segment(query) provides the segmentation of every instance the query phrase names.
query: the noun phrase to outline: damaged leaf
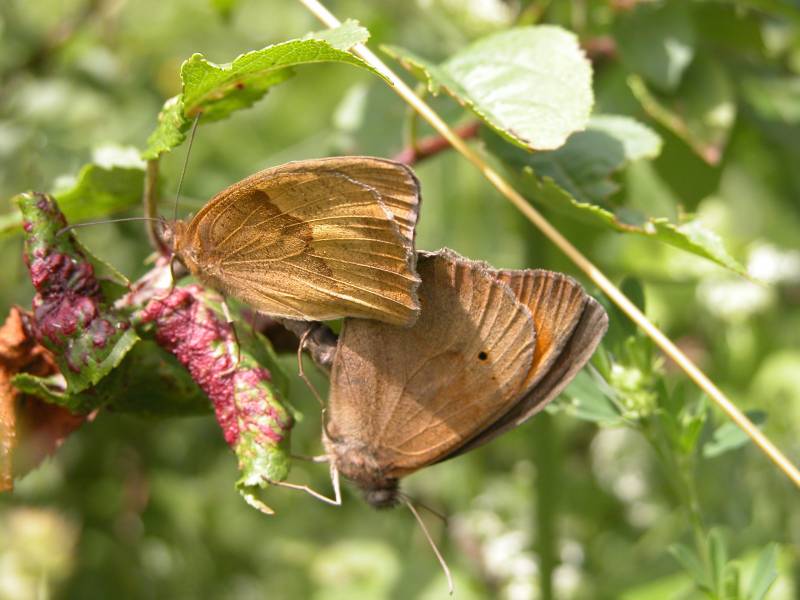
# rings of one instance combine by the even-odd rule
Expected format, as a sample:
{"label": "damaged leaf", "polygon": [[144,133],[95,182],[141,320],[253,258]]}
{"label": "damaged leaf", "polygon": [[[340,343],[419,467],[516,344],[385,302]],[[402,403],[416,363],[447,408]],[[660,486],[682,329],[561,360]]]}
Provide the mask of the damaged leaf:
{"label": "damaged leaf", "polygon": [[245,343],[239,347],[232,327],[212,308],[220,302],[219,297],[196,285],[175,289],[164,299],[151,299],[135,319],[145,325],[152,324],[156,342],[175,356],[210,399],[225,439],[237,455],[241,475],[236,487],[248,503],[267,514],[272,514],[272,510],[255,496],[257,489],[285,479],[289,470],[289,435],[293,422],[293,416],[283,403],[281,395],[275,383],[272,371],[278,368],[261,339],[244,339]]}

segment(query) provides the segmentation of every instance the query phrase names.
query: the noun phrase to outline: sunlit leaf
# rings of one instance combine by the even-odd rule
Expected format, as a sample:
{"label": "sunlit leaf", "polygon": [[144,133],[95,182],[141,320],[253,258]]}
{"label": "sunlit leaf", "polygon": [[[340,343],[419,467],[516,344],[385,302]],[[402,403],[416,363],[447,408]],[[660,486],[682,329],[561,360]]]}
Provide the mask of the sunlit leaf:
{"label": "sunlit leaf", "polygon": [[296,66],[324,62],[337,62],[360,67],[375,72],[364,61],[347,51],[351,47],[368,39],[369,33],[355,21],[348,21],[340,27],[314,34],[304,39],[292,40],[240,55],[232,63],[218,64],[209,61],[201,54],[193,54],[181,67],[182,93],[166,101],[158,119],[158,126],[149,139],[143,157],[149,159],[157,157],[182,143],[195,117],[201,115],[204,122],[224,119],[237,110],[249,107],[262,98],[270,88],[292,77]]}
{"label": "sunlit leaf", "polygon": [[397,59],[421,80],[426,81],[431,92],[436,93],[443,89],[476,114],[498,134],[515,144],[527,149],[550,150],[562,146],[570,134],[586,127],[593,102],[591,66],[579,46],[575,35],[558,27],[549,26],[517,28],[485,37],[457,53],[440,65],[436,65],[402,48],[384,47],[385,51]]}

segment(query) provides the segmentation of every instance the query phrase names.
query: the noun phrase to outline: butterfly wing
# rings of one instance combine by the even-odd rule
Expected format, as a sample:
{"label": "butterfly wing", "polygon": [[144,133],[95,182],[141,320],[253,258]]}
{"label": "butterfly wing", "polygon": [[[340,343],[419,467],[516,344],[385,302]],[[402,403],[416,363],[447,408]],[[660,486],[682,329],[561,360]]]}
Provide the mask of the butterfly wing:
{"label": "butterfly wing", "polygon": [[404,326],[414,322],[419,312],[413,238],[420,200],[418,182],[408,167],[387,160],[365,157],[347,157],[294,162],[258,173],[216,195],[193,219],[175,250],[195,276],[208,285],[245,302],[269,315],[306,320],[324,320],[346,316],[377,319]]}
{"label": "butterfly wing", "polygon": [[442,459],[494,422],[513,406],[533,362],[536,335],[528,308],[516,300],[507,286],[496,279],[484,264],[468,261],[448,250],[429,255],[421,255],[418,266],[422,281],[420,289],[422,314],[414,327],[403,329],[374,322],[354,319],[346,320],[332,368],[327,435],[333,439],[347,439],[349,444],[366,448],[369,455],[377,458],[387,477],[400,477]]}
{"label": "butterfly wing", "polygon": [[530,309],[537,333],[536,348],[532,367],[521,387],[516,405],[486,430],[458,450],[458,454],[471,450],[518,426],[542,409],[562,391],[591,357],[607,329],[608,317],[601,305],[587,294],[579,283],[564,274],[541,270],[497,271],[496,277],[507,284],[518,299]]}

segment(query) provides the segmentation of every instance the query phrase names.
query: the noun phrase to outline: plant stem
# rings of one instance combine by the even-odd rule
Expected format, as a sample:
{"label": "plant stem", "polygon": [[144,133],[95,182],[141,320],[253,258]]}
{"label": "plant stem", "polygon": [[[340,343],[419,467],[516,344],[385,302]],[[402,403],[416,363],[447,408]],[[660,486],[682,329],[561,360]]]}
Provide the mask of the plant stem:
{"label": "plant stem", "polygon": [[[411,166],[416,164],[441,152],[452,148],[451,142],[442,136],[432,136],[414,141],[414,145],[410,145],[393,157],[393,160]],[[463,140],[471,139],[477,136],[480,125],[478,121],[474,121],[454,129],[454,131],[459,138]]]}
{"label": "plant stem", "polygon": [[166,256],[170,254],[170,250],[166,246],[160,234],[157,221],[153,220],[158,218],[158,192],[159,158],[147,160],[145,175],[143,197],[143,203],[144,215],[149,219],[145,221],[149,240],[151,244],[162,256]]}
{"label": "plant stem", "polygon": [[560,447],[553,417],[543,411],[531,422],[534,453],[534,462],[536,466],[536,511],[535,515],[536,529],[536,548],[539,559],[539,574],[540,594],[541,600],[551,600],[555,597],[553,589],[553,574],[558,563],[558,533],[557,528],[559,499]]}

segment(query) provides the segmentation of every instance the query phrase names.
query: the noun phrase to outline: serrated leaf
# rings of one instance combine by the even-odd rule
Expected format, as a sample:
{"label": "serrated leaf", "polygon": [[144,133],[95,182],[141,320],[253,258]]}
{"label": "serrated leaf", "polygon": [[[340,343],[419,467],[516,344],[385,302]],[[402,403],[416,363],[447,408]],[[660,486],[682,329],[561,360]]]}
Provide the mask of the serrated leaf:
{"label": "serrated leaf", "polygon": [[586,130],[571,135],[564,146],[554,151],[533,153],[527,160],[539,175],[551,177],[562,187],[573,195],[578,201],[600,203],[618,190],[618,186],[610,179],[611,175],[633,161],[646,158],[655,158],[661,151],[661,139],[654,131],[632,118],[613,115],[600,115],[592,117]]}
{"label": "serrated leaf", "polygon": [[[76,222],[103,217],[141,204],[144,184],[144,171],[140,169],[115,166],[109,168],[90,163],[82,167],[74,184],[68,189],[57,191],[54,195],[69,222]],[[0,216],[0,235],[22,234],[22,215],[17,211]]]}
{"label": "serrated leaf", "polygon": [[[727,421],[714,431],[712,439],[705,443],[703,447],[703,456],[707,458],[712,458],[733,450],[743,446],[749,441],[749,437],[738,426],[731,422]],[[748,411],[747,416],[758,426],[762,425],[766,420],[766,413],[762,411]]]}
{"label": "serrated leaf", "polygon": [[354,21],[347,21],[341,27],[314,34],[310,37],[288,41],[243,54],[230,63],[218,64],[208,61],[202,54],[195,54],[183,63],[181,69],[182,93],[166,102],[158,118],[158,126],[149,139],[142,156],[146,159],[153,159],[181,144],[184,140],[194,118],[201,113],[203,122],[224,119],[234,112],[251,106],[265,95],[270,88],[292,77],[296,66],[324,62],[335,62],[353,65],[377,73],[371,66],[346,50],[369,39],[369,32]]}
{"label": "serrated leaf", "polygon": [[643,79],[637,76],[631,76],[628,81],[630,89],[649,115],[686,142],[693,151],[709,164],[714,165],[719,163],[736,117],[736,103],[733,87],[726,72],[720,64],[705,57],[698,57],[687,71],[680,86],[670,95],[658,94],[648,88]]}
{"label": "serrated leaf", "polygon": [[593,203],[581,202],[560,186],[550,177],[539,178],[532,163],[532,155],[506,143],[497,136],[484,136],[487,150],[503,161],[516,179],[517,184],[526,197],[558,213],[596,227],[611,229],[618,232],[645,236],[681,249],[710,260],[739,274],[746,275],[746,269],[727,253],[720,237],[697,221],[691,221],[681,224],[672,223],[666,218],[652,217],[635,224],[623,221],[619,215]]}
{"label": "serrated leaf", "polygon": [[748,600],[763,600],[772,585],[777,578],[778,574],[776,563],[778,549],[776,544],[770,544],[760,553],[748,590]]}
{"label": "serrated leaf", "polygon": [[520,147],[530,150],[551,150],[562,146],[570,134],[583,129],[587,124],[593,103],[591,66],[582,51],[574,34],[555,26],[517,27],[483,38],[462,50],[440,65],[435,65],[398,46],[382,48],[421,80],[426,81],[431,92],[436,93],[443,88],[460,103],[470,109],[498,134]]}
{"label": "serrated leaf", "polygon": [[695,32],[687,4],[679,2],[649,3],[638,3],[633,11],[622,15],[616,20],[614,37],[623,61],[630,70],[640,75],[649,83],[663,91],[673,91],[677,88],[686,69],[692,61],[695,51]]}

